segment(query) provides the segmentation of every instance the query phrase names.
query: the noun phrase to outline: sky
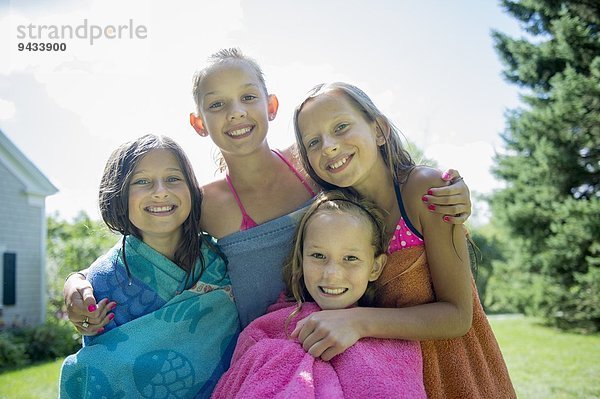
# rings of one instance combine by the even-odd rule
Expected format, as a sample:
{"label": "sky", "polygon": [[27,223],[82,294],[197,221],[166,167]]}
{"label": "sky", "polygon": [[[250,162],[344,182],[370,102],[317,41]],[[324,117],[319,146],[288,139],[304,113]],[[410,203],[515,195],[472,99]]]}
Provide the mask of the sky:
{"label": "sky", "polygon": [[[97,192],[102,170],[112,150],[122,143],[148,133],[169,135],[184,147],[202,184],[218,177],[214,160],[217,151],[208,138],[200,138],[189,125],[189,113],[195,111],[190,87],[193,73],[204,65],[209,55],[224,47],[238,47],[262,66],[269,91],[278,95],[280,106],[277,118],[270,124],[268,136],[271,147],[284,148],[293,143],[292,111],[314,84],[331,81],[346,81],[363,89],[403,133],[442,168],[458,168],[474,195],[474,220],[485,221],[490,214],[478,196],[503,186],[490,174],[494,154],[504,149],[500,135],[505,129],[505,111],[519,107],[519,89],[503,80],[501,63],[494,49],[490,32],[496,30],[518,37],[522,34],[517,22],[505,14],[496,1],[388,0],[306,0],[302,1],[260,0],[181,1],[49,0],[23,2],[0,0],[0,129],[39,168],[60,191],[46,199],[46,211],[68,220],[83,211],[98,219]],[[44,42],[65,43],[65,51],[19,51],[17,46]]]}

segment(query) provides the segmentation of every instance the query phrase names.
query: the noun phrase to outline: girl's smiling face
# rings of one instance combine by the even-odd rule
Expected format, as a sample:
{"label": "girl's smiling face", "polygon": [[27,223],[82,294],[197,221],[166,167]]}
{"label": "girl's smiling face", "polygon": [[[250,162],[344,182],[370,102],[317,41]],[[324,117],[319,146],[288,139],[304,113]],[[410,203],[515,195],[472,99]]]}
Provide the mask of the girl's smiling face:
{"label": "girl's smiling face", "polygon": [[306,150],[307,156],[311,166],[317,175],[325,181],[339,187],[349,187],[359,185],[371,177],[381,175],[381,168],[386,168],[385,163],[379,152],[378,145],[385,143],[378,136],[375,122],[368,121],[365,117],[346,96],[335,91],[329,91],[312,98],[305,103],[298,117],[298,127],[301,133],[302,144]]}
{"label": "girl's smiling face", "polygon": [[191,210],[191,194],[183,172],[176,156],[168,149],[155,149],[147,153],[138,163],[132,173],[129,185],[129,197],[128,205],[129,219],[140,231],[143,241],[150,245],[153,239],[158,238],[162,239],[172,237],[178,240],[181,235],[181,226],[188,217]]}
{"label": "girl's smiling face", "polygon": [[344,212],[327,210],[316,213],[307,223],[303,248],[303,276],[306,288],[312,297],[322,309],[342,309],[355,305],[364,294],[366,290],[368,282],[376,280],[382,269],[385,259],[385,255],[375,257],[375,249],[371,243],[373,235],[372,227],[365,217]]}
{"label": "girl's smiling face", "polygon": [[210,69],[199,85],[199,92],[202,93],[199,100],[200,116],[204,128],[218,147],[225,153],[247,153],[265,141],[268,128],[268,122],[275,117],[277,109],[276,98],[267,94],[266,89],[259,79],[254,68],[242,61],[231,61],[221,65],[217,65]]}

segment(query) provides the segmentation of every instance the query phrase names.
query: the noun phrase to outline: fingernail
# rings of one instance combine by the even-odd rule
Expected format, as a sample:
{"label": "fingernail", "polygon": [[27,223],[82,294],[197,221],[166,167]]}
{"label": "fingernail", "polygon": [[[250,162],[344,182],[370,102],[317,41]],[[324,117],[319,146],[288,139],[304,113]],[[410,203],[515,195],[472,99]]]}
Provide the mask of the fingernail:
{"label": "fingernail", "polygon": [[430,188],[427,193],[429,195],[433,195],[433,192]]}
{"label": "fingernail", "polygon": [[451,175],[447,172],[444,172],[442,176],[443,181],[444,180],[448,180],[449,179]]}
{"label": "fingernail", "polygon": [[428,197],[427,196],[423,196],[422,199],[423,202],[428,202]]}
{"label": "fingernail", "polygon": [[90,312],[94,312],[97,308],[98,307],[94,304],[90,304],[88,307],[88,311]]}
{"label": "fingernail", "polygon": [[112,304],[109,310],[112,310],[116,308],[117,304],[118,303],[114,303],[113,306]]}
{"label": "fingernail", "polygon": [[444,216],[443,219],[445,222],[450,222],[450,217],[448,216]]}
{"label": "fingernail", "polygon": [[432,204],[431,203],[428,207],[428,208],[430,211],[434,211],[436,208],[436,206]]}
{"label": "fingernail", "polygon": [[109,320],[112,320],[115,316],[115,315],[111,313],[111,314],[108,315]]}
{"label": "fingernail", "polygon": [[103,332],[105,332],[103,331],[105,330],[103,326],[102,328],[98,329],[97,333],[99,334]]}

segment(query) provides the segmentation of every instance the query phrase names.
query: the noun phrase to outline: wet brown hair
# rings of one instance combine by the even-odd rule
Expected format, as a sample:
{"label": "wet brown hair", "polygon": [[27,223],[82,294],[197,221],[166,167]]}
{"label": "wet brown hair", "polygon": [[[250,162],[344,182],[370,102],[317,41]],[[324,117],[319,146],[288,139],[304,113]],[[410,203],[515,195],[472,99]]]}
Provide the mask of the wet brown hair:
{"label": "wet brown hair", "polygon": [[[142,236],[139,230],[129,219],[129,192],[132,173],[142,158],[152,151],[159,149],[166,149],[174,154],[179,163],[191,196],[191,209],[190,213],[182,225],[181,239],[174,256],[174,262],[187,273],[188,278],[195,275],[195,266],[197,259],[201,259],[202,272],[204,268],[204,262],[200,252],[202,243],[204,239],[199,236],[200,232],[199,228],[201,212],[202,192],[195,176],[192,166],[182,148],[174,141],[168,137],[149,134],[130,142],[125,143],[113,151],[104,169],[99,190],[99,205],[101,216],[109,229],[125,236],[132,235],[141,240]],[[125,256],[125,240],[123,239],[122,251]]]}

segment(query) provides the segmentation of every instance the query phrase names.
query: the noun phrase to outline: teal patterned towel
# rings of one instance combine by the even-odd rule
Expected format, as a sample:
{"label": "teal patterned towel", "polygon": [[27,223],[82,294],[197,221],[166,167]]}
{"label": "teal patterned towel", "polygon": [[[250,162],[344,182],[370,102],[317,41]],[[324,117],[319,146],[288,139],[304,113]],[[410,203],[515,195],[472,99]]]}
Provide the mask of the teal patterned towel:
{"label": "teal patterned towel", "polygon": [[[149,289],[154,290],[166,302],[160,307],[123,324],[118,325],[86,342],[85,346],[75,354],[66,358],[62,366],[59,398],[200,398],[209,397],[220,376],[227,370],[239,331],[239,321],[224,263],[212,252],[202,251],[206,262],[206,269],[201,279],[194,287],[177,294],[183,280],[179,267],[134,237],[127,237],[127,258],[133,277],[131,287],[125,283],[124,290],[137,290],[139,296],[147,296]],[[95,269],[97,282],[114,278],[122,280],[124,268],[119,252],[120,245],[116,245],[110,252],[98,260],[90,269]],[[128,307],[133,306],[119,303],[119,306]]]}

